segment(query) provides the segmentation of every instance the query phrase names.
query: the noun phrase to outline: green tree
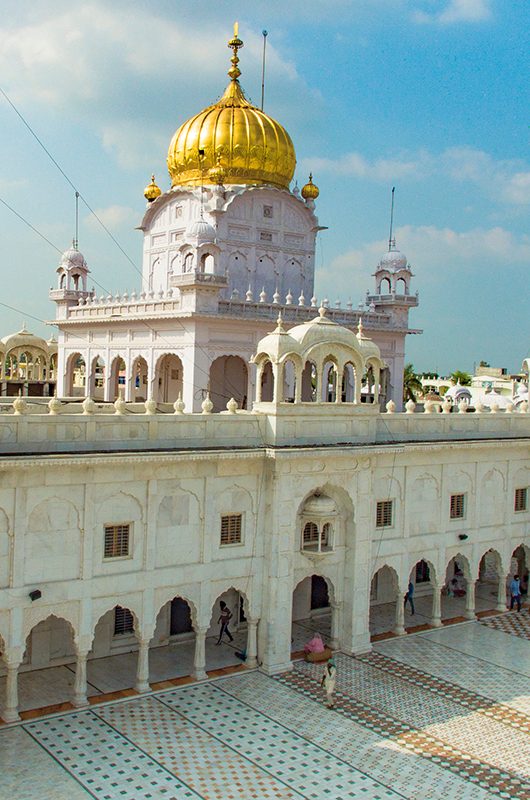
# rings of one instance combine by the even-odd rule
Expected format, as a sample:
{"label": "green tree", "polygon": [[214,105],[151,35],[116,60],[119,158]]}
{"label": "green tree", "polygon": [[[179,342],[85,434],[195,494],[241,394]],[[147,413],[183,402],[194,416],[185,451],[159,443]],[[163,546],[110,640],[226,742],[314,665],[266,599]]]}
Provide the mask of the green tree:
{"label": "green tree", "polygon": [[471,385],[471,376],[466,372],[460,370],[456,370],[451,374],[450,378],[455,384],[458,383],[463,386]]}
{"label": "green tree", "polygon": [[420,378],[415,372],[414,369],[413,364],[410,363],[405,366],[403,380],[403,398],[405,403],[410,399],[414,401],[416,400],[416,395],[422,392],[422,386]]}

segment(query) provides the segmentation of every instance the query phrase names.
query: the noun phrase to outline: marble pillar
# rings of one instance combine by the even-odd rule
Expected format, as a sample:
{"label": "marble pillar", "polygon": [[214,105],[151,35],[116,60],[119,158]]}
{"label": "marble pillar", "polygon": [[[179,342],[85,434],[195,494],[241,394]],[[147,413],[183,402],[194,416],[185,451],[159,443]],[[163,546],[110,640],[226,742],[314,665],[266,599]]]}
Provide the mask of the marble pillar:
{"label": "marble pillar", "polygon": [[405,593],[400,590],[397,595],[395,603],[395,622],[393,630],[394,633],[399,636],[403,635],[406,633],[404,621],[405,621],[405,609],[403,597]]}
{"label": "marble pillar", "polygon": [[340,647],[340,609],[341,611],[340,603],[331,603],[331,636],[329,646],[332,650],[338,650]]}
{"label": "marble pillar", "polygon": [[245,666],[250,669],[258,667],[257,652],[257,630],[258,620],[254,619],[247,619],[247,642]]}
{"label": "marble pillar", "polygon": [[442,586],[437,585],[433,585],[432,615],[430,623],[432,627],[442,627],[441,614],[441,594]]}
{"label": "marble pillar", "polygon": [[151,688],[149,684],[149,645],[150,639],[140,639],[139,644],[136,683],[135,688],[138,693],[145,693],[151,691]]}
{"label": "marble pillar", "polygon": [[465,613],[464,615],[466,619],[472,620],[476,619],[475,608],[475,588],[476,582],[471,579],[466,579],[466,590]]}
{"label": "marble pillar", "polygon": [[206,660],[205,645],[207,628],[195,628],[195,641],[194,666],[192,675],[195,680],[200,681],[207,680],[208,676],[205,669],[206,665]]}
{"label": "marble pillar", "polygon": [[74,695],[72,703],[75,707],[84,707],[88,705],[87,692],[87,660],[88,652],[84,651],[77,651],[76,669],[75,673],[74,690]]}
{"label": "marble pillar", "polygon": [[6,663],[7,674],[6,672],[6,693],[4,706],[2,716],[5,722],[14,722],[20,720],[18,709],[18,672],[19,662],[7,662]]}
{"label": "marble pillar", "polygon": [[498,586],[497,601],[496,610],[501,611],[506,611],[508,606],[507,605],[506,579],[505,576],[499,576]]}

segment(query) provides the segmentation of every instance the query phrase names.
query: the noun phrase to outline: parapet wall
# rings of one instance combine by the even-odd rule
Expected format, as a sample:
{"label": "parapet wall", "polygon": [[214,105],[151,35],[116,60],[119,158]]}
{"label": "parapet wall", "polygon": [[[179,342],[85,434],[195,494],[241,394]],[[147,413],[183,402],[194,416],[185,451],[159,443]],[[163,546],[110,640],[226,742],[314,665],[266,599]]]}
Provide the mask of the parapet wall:
{"label": "parapet wall", "polygon": [[0,406],[0,455],[170,450],[253,449],[267,447],[297,447],[351,445],[384,445],[412,442],[434,442],[468,440],[530,438],[530,415],[525,407],[522,411],[436,413],[411,411],[404,413],[380,412],[377,406],[341,404],[255,404],[252,411],[239,411],[232,402],[228,411],[212,415],[206,400],[203,413],[186,414],[176,402],[177,410],[168,405],[158,406],[152,401],[143,404],[127,404],[122,400],[107,404],[95,404],[91,399],[81,403],[63,403],[53,397],[48,404],[28,404],[24,398],[16,398],[12,407]]}

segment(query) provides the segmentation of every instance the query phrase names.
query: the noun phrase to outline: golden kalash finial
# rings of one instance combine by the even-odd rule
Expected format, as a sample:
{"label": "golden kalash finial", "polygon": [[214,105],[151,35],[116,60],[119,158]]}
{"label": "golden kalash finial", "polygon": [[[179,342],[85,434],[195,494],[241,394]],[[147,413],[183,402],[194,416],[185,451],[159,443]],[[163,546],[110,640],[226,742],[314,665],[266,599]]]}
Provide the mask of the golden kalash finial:
{"label": "golden kalash finial", "polygon": [[225,171],[221,164],[221,155],[217,153],[216,164],[208,170],[208,174],[209,178],[213,184],[222,185],[224,181],[225,177]]}
{"label": "golden kalash finial", "polygon": [[234,81],[238,79],[241,74],[241,72],[238,67],[239,59],[237,55],[239,49],[240,49],[245,45],[238,35],[238,24],[237,20],[234,24],[234,36],[228,43],[228,47],[233,50],[233,55],[231,59],[232,66],[228,72],[229,77]]}
{"label": "golden kalash finial", "polygon": [[157,199],[162,193],[161,190],[155,182],[155,176],[154,173],[151,177],[151,183],[146,186],[144,190],[144,195],[148,202],[150,203]]}
{"label": "golden kalash finial", "polygon": [[312,177],[312,173],[309,174],[309,180],[307,184],[302,187],[301,193],[302,197],[306,200],[316,200],[320,193],[318,188],[313,182]]}

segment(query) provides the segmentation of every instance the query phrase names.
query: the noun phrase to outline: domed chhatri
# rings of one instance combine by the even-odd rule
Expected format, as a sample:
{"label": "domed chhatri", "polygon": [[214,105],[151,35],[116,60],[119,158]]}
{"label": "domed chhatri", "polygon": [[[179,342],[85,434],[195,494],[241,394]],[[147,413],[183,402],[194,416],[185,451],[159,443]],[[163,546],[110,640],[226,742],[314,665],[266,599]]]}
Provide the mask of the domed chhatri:
{"label": "domed chhatri", "polygon": [[407,268],[407,257],[393,246],[382,257],[379,264],[380,267],[394,271],[398,271]]}
{"label": "domed chhatri", "polygon": [[157,199],[162,193],[161,189],[159,187],[155,182],[155,177],[154,173],[151,177],[151,183],[146,186],[144,190],[144,195],[148,202],[150,203]]}
{"label": "domed chhatri", "polygon": [[198,244],[211,243],[215,242],[216,236],[215,228],[201,217],[190,224],[186,231],[186,239],[196,240]]}
{"label": "domed chhatri", "polygon": [[244,44],[238,37],[237,22],[234,27],[234,36],[227,45],[234,51],[231,60],[232,65],[228,73],[231,80],[220,100],[185,122],[175,133],[169,147],[167,161],[172,186],[201,185],[207,182],[244,185],[269,185],[281,188],[288,188],[294,174],[296,158],[293,144],[289,135],[281,125],[247,100],[238,80],[240,74],[238,52]]}
{"label": "domed chhatri", "polygon": [[310,172],[308,184],[304,185],[301,191],[301,194],[304,200],[316,200],[320,193],[319,189],[313,182],[313,176]]}

